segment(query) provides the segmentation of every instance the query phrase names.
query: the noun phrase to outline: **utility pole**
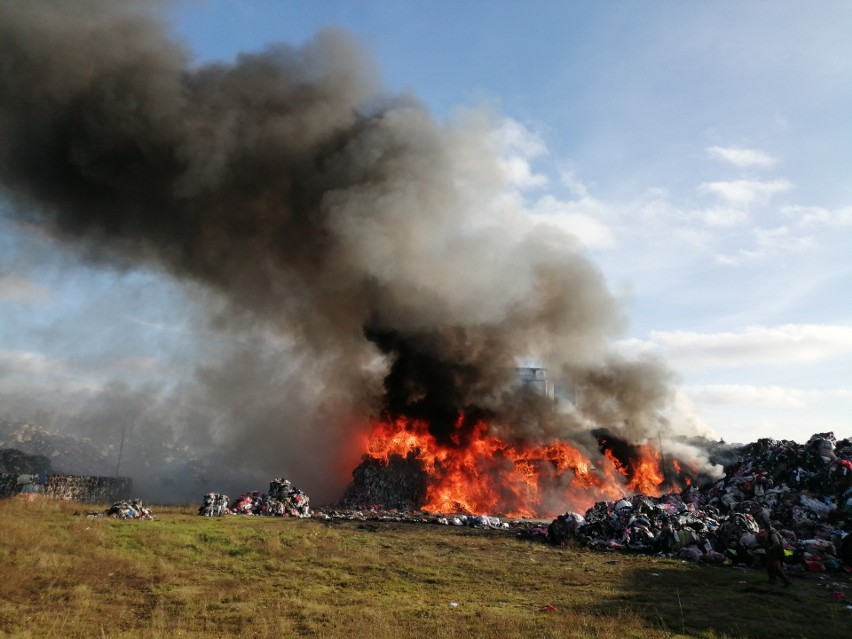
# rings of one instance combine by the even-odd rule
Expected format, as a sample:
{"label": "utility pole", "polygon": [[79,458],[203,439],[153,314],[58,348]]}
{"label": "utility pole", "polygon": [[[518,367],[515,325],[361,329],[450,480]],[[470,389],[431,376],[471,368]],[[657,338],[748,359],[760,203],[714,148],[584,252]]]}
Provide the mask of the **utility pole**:
{"label": "utility pole", "polygon": [[120,445],[115,474],[116,478],[120,477],[120,466],[122,458],[127,426],[126,420],[123,425]]}
{"label": "utility pole", "polygon": [[658,438],[661,463],[661,467],[663,475],[664,481],[667,485],[668,482],[665,461],[662,444],[661,435],[658,428]]}

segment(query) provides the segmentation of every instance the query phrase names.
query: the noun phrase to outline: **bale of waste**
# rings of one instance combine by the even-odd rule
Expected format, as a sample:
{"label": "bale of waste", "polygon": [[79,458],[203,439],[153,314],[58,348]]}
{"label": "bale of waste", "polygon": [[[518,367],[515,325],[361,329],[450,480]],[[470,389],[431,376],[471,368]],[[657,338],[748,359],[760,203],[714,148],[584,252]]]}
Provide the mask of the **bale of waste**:
{"label": "bale of waste", "polygon": [[281,478],[275,478],[270,483],[268,492],[253,491],[244,493],[231,502],[226,495],[213,492],[207,493],[202,499],[202,503],[198,510],[198,515],[207,516],[240,515],[253,516],[288,516],[306,518],[311,516],[310,499],[305,492],[297,488],[288,480]]}

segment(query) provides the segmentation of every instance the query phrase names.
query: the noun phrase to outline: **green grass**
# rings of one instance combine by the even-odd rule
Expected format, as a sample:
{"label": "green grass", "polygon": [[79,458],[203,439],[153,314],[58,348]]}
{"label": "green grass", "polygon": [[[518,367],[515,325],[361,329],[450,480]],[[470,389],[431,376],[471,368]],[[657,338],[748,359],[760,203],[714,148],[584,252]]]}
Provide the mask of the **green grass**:
{"label": "green grass", "polygon": [[74,516],[79,505],[40,499],[29,501],[15,498],[0,502],[0,636],[25,638],[306,637],[349,639],[563,637],[614,639],[671,637],[738,638],[833,638],[852,635],[852,615],[843,605],[829,600],[824,584],[837,578],[800,577],[790,589],[768,586],[764,572],[695,565],[641,556],[595,553],[577,548],[556,548],[516,539],[513,534],[424,524],[337,522],[274,518],[205,518],[194,515],[195,508],[154,508],[157,521],[124,521]]}

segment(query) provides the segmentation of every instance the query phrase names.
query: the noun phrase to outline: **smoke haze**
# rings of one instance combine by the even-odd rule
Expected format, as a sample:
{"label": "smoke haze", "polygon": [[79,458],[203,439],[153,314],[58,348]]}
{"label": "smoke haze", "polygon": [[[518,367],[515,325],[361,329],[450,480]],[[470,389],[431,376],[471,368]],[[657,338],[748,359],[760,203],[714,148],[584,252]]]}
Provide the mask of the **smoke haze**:
{"label": "smoke haze", "polygon": [[[507,182],[492,133],[496,124],[490,114],[465,110],[447,124],[437,123],[414,97],[384,95],[368,58],[347,33],[326,30],[302,48],[279,45],[239,56],[233,63],[196,65],[158,19],[135,4],[93,1],[69,3],[33,2],[0,4],[0,178],[16,220],[76,251],[87,262],[123,272],[145,269],[173,276],[203,319],[194,354],[175,382],[102,389],[58,425],[98,440],[130,428],[127,470],[138,484],[179,466],[179,456],[207,456],[207,485],[193,488],[199,495],[227,481],[263,481],[286,474],[321,501],[336,499],[358,460],[355,439],[367,429],[369,416],[384,411],[428,417],[437,438],[446,435],[457,413],[488,416],[502,436],[518,440],[568,439],[593,452],[592,429],[603,427],[632,443],[678,431],[660,416],[671,398],[671,373],[661,361],[624,361],[610,351],[626,322],[600,273],[569,235],[538,227],[502,194]],[[547,363],[552,378],[570,380],[577,393],[577,405],[557,410],[512,385],[519,356]]]}

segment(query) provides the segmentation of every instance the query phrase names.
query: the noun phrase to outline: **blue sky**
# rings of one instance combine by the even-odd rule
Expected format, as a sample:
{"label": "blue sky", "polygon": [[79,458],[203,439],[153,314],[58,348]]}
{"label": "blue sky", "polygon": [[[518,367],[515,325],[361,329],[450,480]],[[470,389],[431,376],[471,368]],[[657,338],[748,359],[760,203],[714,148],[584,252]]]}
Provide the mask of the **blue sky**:
{"label": "blue sky", "polygon": [[[322,27],[349,30],[371,54],[386,91],[412,93],[441,121],[465,107],[486,108],[500,121],[505,165],[515,196],[539,223],[562,227],[578,237],[623,304],[630,323],[619,347],[628,353],[648,351],[664,355],[678,374],[683,406],[726,440],[751,441],[760,436],[803,440],[827,429],[843,436],[852,434],[852,262],[848,257],[852,243],[852,39],[852,4],[845,2],[439,2],[270,2],[183,2],[166,7],[165,18],[199,63],[233,59],[240,51],[256,51],[273,42],[306,43]],[[82,263],[74,254],[6,217],[0,219],[0,389],[6,396],[23,393],[84,398],[116,378],[130,385],[176,380],[191,370],[183,354],[193,350],[201,309],[186,301],[183,286],[148,271],[119,271]]]}

